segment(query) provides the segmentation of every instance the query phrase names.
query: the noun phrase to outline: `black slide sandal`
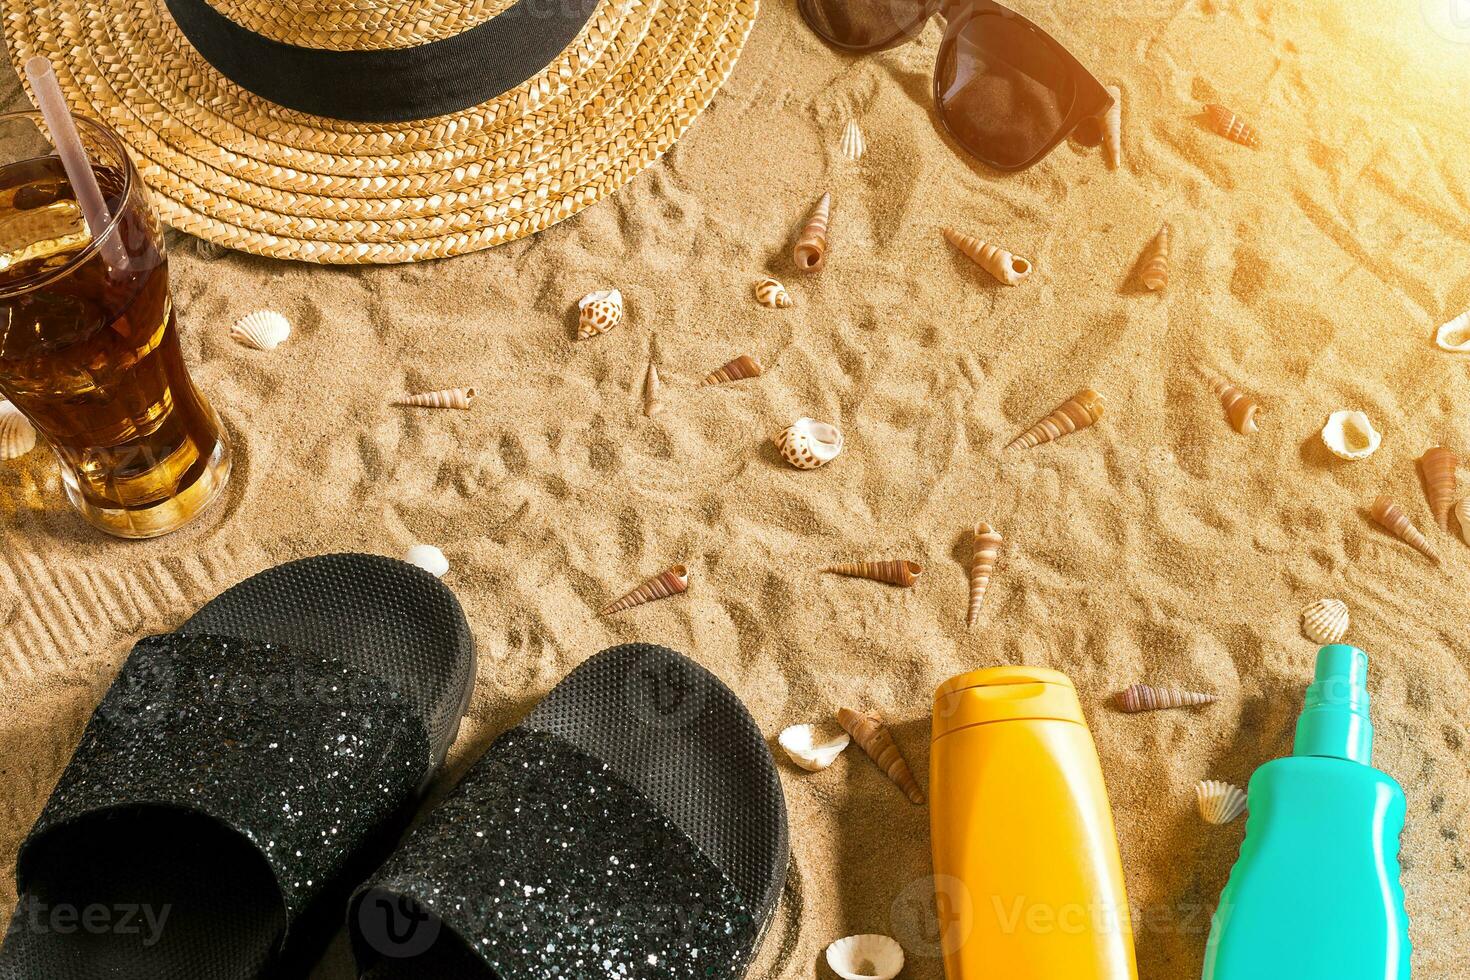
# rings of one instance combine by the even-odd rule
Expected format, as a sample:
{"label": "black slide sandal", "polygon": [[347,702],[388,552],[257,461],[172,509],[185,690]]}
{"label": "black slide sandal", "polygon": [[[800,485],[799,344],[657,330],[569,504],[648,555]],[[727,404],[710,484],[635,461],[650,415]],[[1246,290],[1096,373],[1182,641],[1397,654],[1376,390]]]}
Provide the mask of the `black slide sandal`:
{"label": "black slide sandal", "polygon": [[565,678],[520,725],[500,736],[454,790],[354,897],[348,920],[363,980],[547,980],[604,978],[743,977],[775,910],[790,858],[784,797],[768,746],[739,698],[707,670],[666,648],[635,643],[602,651]]}
{"label": "black slide sandal", "polygon": [[433,576],[397,560],[363,555],[335,555],[292,562],[261,573],[212,600],[175,633],[140,640],[84,732],[81,743],[16,860],[20,899],[0,956],[0,980],[241,980],[302,975],[339,922],[347,892],[391,849],[457,730],[473,689],[474,642],[458,602]]}

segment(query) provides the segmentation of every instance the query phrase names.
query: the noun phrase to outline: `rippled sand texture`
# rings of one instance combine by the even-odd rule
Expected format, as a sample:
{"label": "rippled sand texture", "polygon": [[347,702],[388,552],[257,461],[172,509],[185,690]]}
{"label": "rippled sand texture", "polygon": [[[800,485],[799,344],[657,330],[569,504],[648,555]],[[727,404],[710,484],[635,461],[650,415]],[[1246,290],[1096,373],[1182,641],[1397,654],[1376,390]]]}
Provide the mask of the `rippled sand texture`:
{"label": "rippled sand texture", "polygon": [[[922,780],[931,689],[959,670],[1010,662],[1063,668],[1081,688],[1110,787],[1138,934],[1139,973],[1154,980],[1197,978],[1208,918],[1245,828],[1203,826],[1192,793],[1201,777],[1244,783],[1256,765],[1287,752],[1315,648],[1298,633],[1298,610],[1325,595],[1351,606],[1351,640],[1371,652],[1378,761],[1409,794],[1404,863],[1417,977],[1470,974],[1462,927],[1470,911],[1468,548],[1433,525],[1412,461],[1437,442],[1470,454],[1468,363],[1433,348],[1433,328],[1470,306],[1470,155],[1463,109],[1470,101],[1470,47],[1434,32],[1415,1],[1018,3],[1124,95],[1124,168],[1109,172],[1098,151],[1066,144],[1028,173],[1000,177],[958,156],[936,128],[929,96],[938,25],[901,49],[853,60],[809,35],[788,0],[770,0],[731,84],[673,154],[612,199],[534,239],[477,255],[410,268],[322,269],[236,256],[209,262],[181,247],[174,265],[187,354],[237,440],[238,480],[226,510],[166,541],[125,545],[85,532],[63,503],[52,463],[40,453],[0,468],[0,671],[0,867],[8,868],[99,694],[138,635],[170,628],[222,586],[279,560],[339,549],[399,554],[420,540],[442,546],[485,653],[472,717],[453,755],[457,772],[571,668],[605,645],[640,638],[689,652],[743,694],[766,732],[850,707],[882,711]],[[820,953],[850,932],[892,932],[910,949],[906,978],[936,980],[925,809],[909,805],[868,760],[851,750],[822,774],[781,765],[792,818],[795,876],[754,977],[831,979]],[[1000,455],[1009,439],[1085,384],[1103,393],[1108,414],[1092,429],[1036,450]],[[848,449],[826,469],[800,473],[783,464],[769,438],[801,414],[839,424]],[[1001,287],[940,239],[949,223],[1033,259],[1038,270],[1019,288]],[[1364,409],[1385,437],[1372,459],[1348,464],[1326,454],[1315,433],[1334,408]],[[1007,539],[979,624],[966,631],[968,528],[983,519]],[[1113,691],[1142,680],[1219,693],[1210,707],[1126,717],[1105,704]],[[797,225],[824,189],[833,193],[832,250],[820,275],[797,274],[788,256]],[[1190,367],[1200,357],[1261,400],[1260,434],[1239,436]],[[675,561],[691,567],[690,592],[609,620],[597,608]],[[816,573],[819,565],[861,558],[914,558],[927,569],[912,591]],[[286,312],[297,331],[276,353],[249,352],[227,339],[228,323],[258,305]],[[1370,524],[1366,511],[1379,492],[1398,500],[1444,558],[1440,568]],[[628,300],[625,323],[599,339],[574,343],[576,299],[615,285]],[[1173,224],[1173,280],[1163,295],[1136,282],[1136,259],[1165,219]],[[1201,114],[1204,102],[1225,103],[1259,126],[1265,145],[1255,152],[1215,136]],[[465,384],[482,394],[469,413],[390,408],[398,394]],[[743,352],[766,365],[761,378],[700,389],[703,375]],[[666,382],[662,415],[642,415],[642,383],[651,347]],[[797,305],[778,312],[755,304],[752,284],[769,273],[785,282]],[[850,114],[867,134],[868,156],[853,166],[837,150]],[[349,976],[340,946],[322,977]]]}

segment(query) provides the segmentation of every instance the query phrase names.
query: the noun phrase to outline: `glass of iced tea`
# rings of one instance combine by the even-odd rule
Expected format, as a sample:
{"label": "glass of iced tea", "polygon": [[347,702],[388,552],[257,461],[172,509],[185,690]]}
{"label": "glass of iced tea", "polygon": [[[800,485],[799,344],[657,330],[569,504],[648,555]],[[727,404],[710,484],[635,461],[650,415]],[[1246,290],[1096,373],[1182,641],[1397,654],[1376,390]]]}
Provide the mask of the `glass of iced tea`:
{"label": "glass of iced tea", "polygon": [[75,119],[110,216],[102,229],[89,229],[63,165],[47,140],[40,113],[0,114],[0,395],[15,404],[56,452],[67,497],[90,523],[111,534],[134,538],[154,537],[176,529],[207,508],[230,478],[230,449],[217,415],[193,384],[184,363],[171,299],[162,230],[150,206],[145,185],[116,134],[94,120]]}

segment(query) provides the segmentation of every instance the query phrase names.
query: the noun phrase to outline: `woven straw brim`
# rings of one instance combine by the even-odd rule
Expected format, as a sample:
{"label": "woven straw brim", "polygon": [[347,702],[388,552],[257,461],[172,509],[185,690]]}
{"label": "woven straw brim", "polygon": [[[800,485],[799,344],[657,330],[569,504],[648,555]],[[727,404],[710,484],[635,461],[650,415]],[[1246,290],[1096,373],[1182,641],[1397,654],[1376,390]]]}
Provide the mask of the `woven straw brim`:
{"label": "woven straw brim", "polygon": [[160,216],[173,227],[221,245],[263,255],[325,263],[393,263],[460,254],[534,234],[596,202],[649,166],[679,138],[727,78],[755,20],[758,0],[605,0],[575,41],[544,71],[510,92],[471,110],[414,123],[350,124],[283,109],[228,82],[193,50],[160,0],[49,0],[5,11],[6,46],[17,67],[37,52],[50,58],[74,111],[100,119],[121,134],[145,178]]}

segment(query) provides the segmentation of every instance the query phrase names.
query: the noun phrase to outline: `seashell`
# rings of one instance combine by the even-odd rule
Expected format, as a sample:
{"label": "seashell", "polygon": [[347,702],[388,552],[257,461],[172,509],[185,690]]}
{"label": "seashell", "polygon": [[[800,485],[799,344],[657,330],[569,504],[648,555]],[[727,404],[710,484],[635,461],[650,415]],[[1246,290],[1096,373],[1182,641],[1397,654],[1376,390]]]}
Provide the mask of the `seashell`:
{"label": "seashell", "polygon": [[1380,495],[1371,507],[1371,515],[1377,523],[1392,534],[1410,545],[1437,564],[1439,559],[1433,551],[1424,535],[1418,530],[1400,507],[1386,497]]}
{"label": "seashell", "polygon": [[914,586],[923,569],[918,563],[908,560],[888,560],[890,561],[841,563],[823,568],[823,572],[853,577],[859,577],[907,588]]}
{"label": "seashell", "polygon": [[798,269],[805,272],[817,272],[824,266],[828,244],[828,232],[831,198],[830,193],[824,193],[805,224],[793,249],[793,259]]}
{"label": "seashell", "polygon": [[755,294],[758,301],[761,305],[771,308],[790,308],[793,304],[792,298],[782,283],[772,277],[767,277],[760,280],[755,287]]}
{"label": "seashell", "polygon": [[1121,119],[1121,90],[1116,86],[1109,85],[1104,87],[1112,98],[1112,103],[1104,115],[1102,126],[1102,142],[1105,158],[1110,169],[1117,169],[1121,166],[1122,158]]}
{"label": "seashell", "polygon": [[579,324],[578,339],[586,340],[614,329],[622,321],[624,310],[623,297],[618,289],[590,292],[579,301]]}
{"label": "seashell", "polygon": [[1115,705],[1122,711],[1132,713],[1210,704],[1218,700],[1216,695],[1205,693],[1163,688],[1157,688],[1139,682],[1118,693],[1115,697]]}
{"label": "seashell", "polygon": [[1439,327],[1436,333],[1436,344],[1441,348],[1447,351],[1461,353],[1470,352],[1470,310]]}
{"label": "seashell", "polygon": [[450,566],[446,557],[440,549],[432,545],[418,544],[409,548],[403,560],[424,570],[437,577],[441,577],[448,572]]}
{"label": "seashell", "polygon": [[1322,645],[1339,643],[1346,634],[1350,623],[1349,610],[1346,604],[1336,599],[1324,598],[1312,603],[1303,610],[1301,616],[1303,634],[1309,639]]}
{"label": "seashell", "polygon": [[1162,291],[1168,285],[1170,270],[1170,248],[1171,226],[1165,222],[1146,249],[1140,273],[1140,279],[1150,291]]}
{"label": "seashell", "polygon": [[408,395],[392,403],[399,406],[466,410],[470,409],[478,394],[474,387],[458,387],[430,392]]}
{"label": "seashell", "polygon": [[1421,478],[1429,505],[1437,523],[1445,530],[1449,530],[1449,516],[1456,494],[1456,471],[1460,461],[1455,453],[1442,447],[1431,447],[1417,461]]}
{"label": "seashell", "polygon": [[681,564],[672,567],[647,580],[625,595],[606,606],[600,611],[600,615],[609,615],[624,611],[644,603],[684,593],[688,587],[688,568]]}
{"label": "seashell", "polygon": [[807,724],[799,724],[783,729],[777,741],[794,764],[808,771],[820,771],[831,765],[836,758],[850,743],[852,737],[845,732],[835,733],[822,726]]}
{"label": "seashell", "polygon": [[1258,408],[1258,404],[1253,397],[1246,394],[1229,381],[1202,365],[1197,365],[1197,369],[1209,384],[1224,408],[1228,421],[1235,430],[1242,434],[1251,434],[1259,431],[1255,418]]}
{"label": "seashell", "polygon": [[1062,404],[1048,416],[1012,440],[1005,448],[1032,448],[1046,442],[1052,441],[1090,426],[1102,416],[1104,409],[1101,396],[1093,389],[1083,389],[1070,399]]}
{"label": "seashell", "polygon": [[1455,512],[1459,525],[1461,537],[1470,546],[1470,496],[1458,502]]}
{"label": "seashell", "polygon": [[0,462],[19,458],[34,449],[38,440],[37,432],[28,419],[10,401],[0,400]]}
{"label": "seashell", "polygon": [[762,367],[756,359],[749,355],[741,355],[725,364],[705,377],[703,385],[707,386],[758,377],[762,374]]}
{"label": "seashell", "polygon": [[1381,435],[1374,429],[1368,416],[1361,411],[1339,410],[1331,414],[1321,433],[1322,441],[1332,453],[1343,459],[1356,460],[1368,458],[1381,444]]}
{"label": "seashell", "polygon": [[893,980],[904,967],[904,954],[900,945],[890,937],[874,934],[861,934],[843,938],[829,945],[826,951],[826,960],[829,968],[843,980]]}
{"label": "seashell", "polygon": [[655,362],[651,358],[647,368],[643,395],[645,416],[652,417],[662,411],[663,406],[660,395],[661,383]]}
{"label": "seashell", "polygon": [[1015,286],[1026,280],[1034,269],[1030,261],[996,245],[984,242],[972,236],[961,233],[946,226],[941,232],[947,241],[999,281],[1007,285]]}
{"label": "seashell", "polygon": [[775,442],[783,457],[794,467],[807,470],[819,468],[837,457],[843,451],[844,439],[838,427],[803,416],[775,437]]}
{"label": "seashell", "polygon": [[982,522],[975,526],[972,533],[972,555],[970,571],[970,595],[966,626],[973,626],[979,616],[988,584],[994,570],[1003,538],[991,525]]}
{"label": "seashell", "polygon": [[291,332],[290,322],[281,314],[272,310],[261,309],[242,316],[232,326],[230,332],[232,339],[245,346],[259,351],[271,351],[287,340]]}
{"label": "seashell", "polygon": [[1239,788],[1230,783],[1214,780],[1201,780],[1196,787],[1197,800],[1200,814],[1209,824],[1220,825],[1227,824],[1239,817],[1246,810],[1247,800],[1246,794]]}
{"label": "seashell", "polygon": [[1218,104],[1206,104],[1205,109],[1216,132],[1228,139],[1249,147],[1256,148],[1260,146],[1260,138],[1255,128],[1231,110]]}
{"label": "seashell", "polygon": [[844,128],[840,143],[840,151],[845,158],[854,162],[859,161],[866,153],[866,141],[856,119],[849,119]]}
{"label": "seashell", "polygon": [[914,805],[921,805],[924,801],[924,794],[887,727],[876,714],[857,712],[847,708],[840,708],[838,714],[839,723],[858,745],[903,792]]}

